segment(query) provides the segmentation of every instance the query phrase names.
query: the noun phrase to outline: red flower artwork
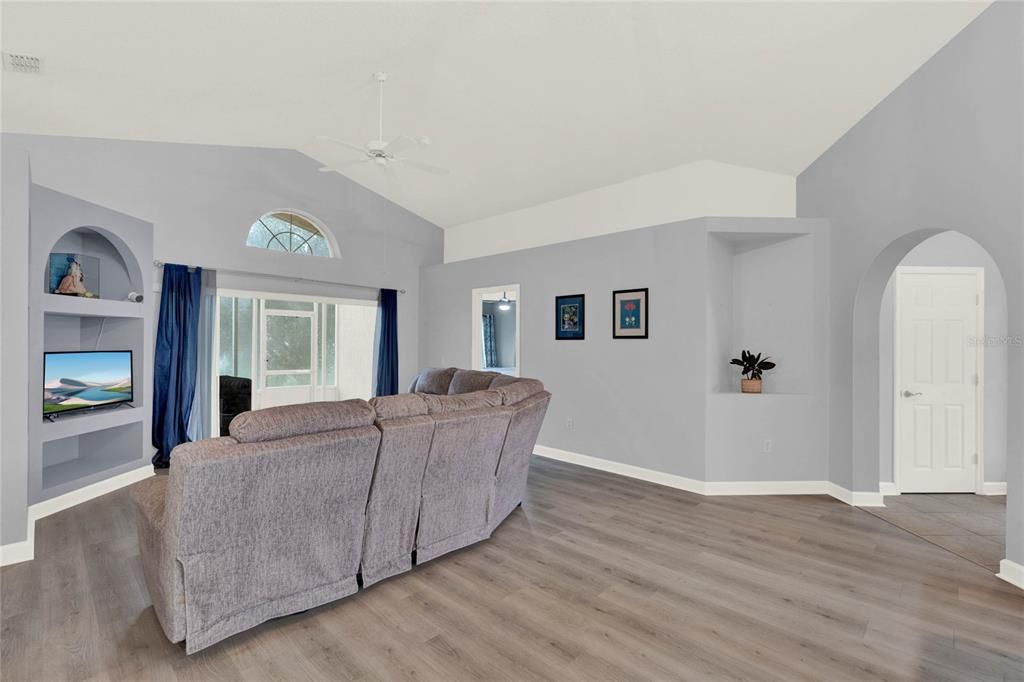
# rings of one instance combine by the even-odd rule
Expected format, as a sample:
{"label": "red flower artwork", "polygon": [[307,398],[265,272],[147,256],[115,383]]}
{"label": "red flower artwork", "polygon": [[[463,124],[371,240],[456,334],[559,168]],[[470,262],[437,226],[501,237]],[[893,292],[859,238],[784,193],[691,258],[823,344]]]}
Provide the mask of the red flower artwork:
{"label": "red flower artwork", "polygon": [[633,301],[629,301],[624,304],[624,306],[625,310],[630,311],[631,311],[635,310],[637,306],[636,305]]}

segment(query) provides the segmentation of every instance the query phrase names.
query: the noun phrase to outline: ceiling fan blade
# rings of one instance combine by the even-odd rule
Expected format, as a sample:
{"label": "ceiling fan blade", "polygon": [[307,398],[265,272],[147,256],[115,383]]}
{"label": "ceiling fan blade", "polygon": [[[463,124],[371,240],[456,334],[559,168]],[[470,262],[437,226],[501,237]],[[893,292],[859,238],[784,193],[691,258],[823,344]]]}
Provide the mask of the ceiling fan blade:
{"label": "ceiling fan blade", "polygon": [[384,148],[384,150],[387,154],[392,155],[404,151],[417,145],[416,141],[404,136],[399,136],[387,144]]}
{"label": "ceiling fan blade", "polygon": [[395,160],[412,168],[422,171],[441,176],[449,174],[449,170],[421,162],[403,158],[396,158]]}
{"label": "ceiling fan blade", "polygon": [[367,152],[365,147],[340,140],[332,137],[324,136],[318,136],[318,139],[324,140],[347,148],[365,155]]}
{"label": "ceiling fan blade", "polygon": [[341,172],[341,168],[365,163],[369,161],[369,157],[365,157],[360,159],[355,160],[344,163],[331,166],[324,166],[317,169],[321,172]]}

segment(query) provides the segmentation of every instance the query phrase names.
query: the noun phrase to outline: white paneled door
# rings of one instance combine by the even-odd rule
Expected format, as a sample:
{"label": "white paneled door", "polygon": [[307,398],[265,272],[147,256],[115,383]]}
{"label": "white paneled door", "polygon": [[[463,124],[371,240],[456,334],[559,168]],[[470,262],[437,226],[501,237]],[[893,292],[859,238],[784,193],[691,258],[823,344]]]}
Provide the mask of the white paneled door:
{"label": "white paneled door", "polygon": [[983,270],[979,268],[940,268],[900,267],[896,273],[895,419],[896,423],[895,462],[898,489],[902,492],[976,492],[980,455],[979,432],[979,409],[981,373]]}

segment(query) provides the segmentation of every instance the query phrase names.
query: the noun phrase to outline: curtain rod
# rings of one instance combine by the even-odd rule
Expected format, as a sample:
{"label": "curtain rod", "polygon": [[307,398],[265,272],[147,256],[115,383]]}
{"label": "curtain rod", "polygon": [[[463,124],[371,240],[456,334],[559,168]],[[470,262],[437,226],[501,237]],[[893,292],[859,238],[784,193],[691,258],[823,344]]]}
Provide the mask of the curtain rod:
{"label": "curtain rod", "polygon": [[[188,266],[191,267],[201,267],[221,273],[247,276],[282,279],[290,281],[300,281],[318,284],[366,289],[373,290],[380,290],[380,287],[375,287],[364,285],[347,284],[303,277],[271,274],[220,268],[207,268],[203,266]],[[153,260],[154,267],[162,267],[165,262],[158,260]],[[399,289],[398,291],[401,295],[406,293],[406,289]]]}

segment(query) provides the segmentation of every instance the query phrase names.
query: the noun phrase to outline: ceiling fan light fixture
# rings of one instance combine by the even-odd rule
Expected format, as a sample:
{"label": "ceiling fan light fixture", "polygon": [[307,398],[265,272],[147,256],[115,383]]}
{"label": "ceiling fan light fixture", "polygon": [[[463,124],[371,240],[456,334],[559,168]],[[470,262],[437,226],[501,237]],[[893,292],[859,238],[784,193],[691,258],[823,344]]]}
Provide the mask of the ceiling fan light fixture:
{"label": "ceiling fan light fixture", "polygon": [[511,309],[511,302],[507,297],[507,293],[503,291],[503,295],[499,302],[498,309],[501,311],[507,311]]}

